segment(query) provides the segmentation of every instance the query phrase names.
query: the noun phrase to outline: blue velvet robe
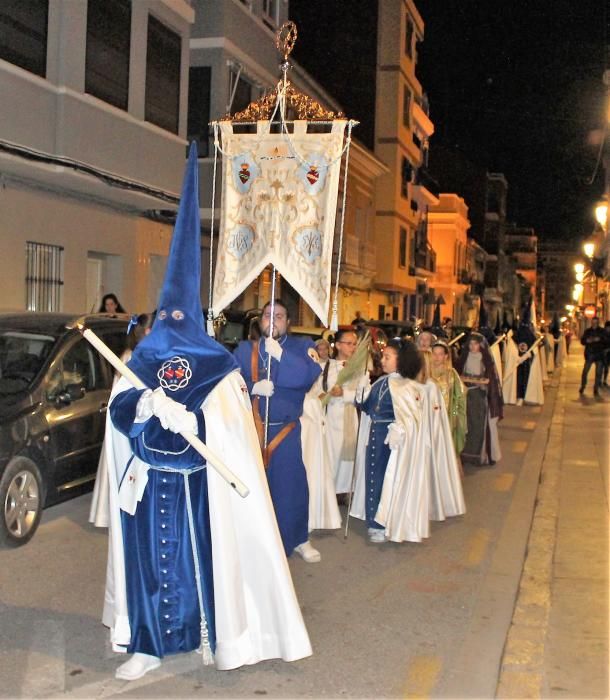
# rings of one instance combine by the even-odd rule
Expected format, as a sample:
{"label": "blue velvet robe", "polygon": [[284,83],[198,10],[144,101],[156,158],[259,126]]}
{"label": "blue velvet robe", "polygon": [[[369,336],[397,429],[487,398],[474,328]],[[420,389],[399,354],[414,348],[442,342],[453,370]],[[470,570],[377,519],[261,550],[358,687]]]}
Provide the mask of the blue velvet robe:
{"label": "blue velvet robe", "polygon": [[365,505],[366,521],[369,528],[384,529],[374,520],[378,508],[382,490],[384,478],[391,451],[389,447],[385,442],[388,426],[394,420],[395,416],[388,381],[390,377],[386,375],[377,380],[373,385],[368,397],[360,405],[363,411],[369,415],[371,422],[368,443],[366,449],[365,474]]}
{"label": "blue velvet robe", "polygon": [[[295,426],[274,451],[266,472],[279,529],[286,555],[290,555],[295,547],[308,540],[308,518],[309,494],[306,473],[302,456],[300,417],[303,411],[303,403],[305,395],[321,372],[320,366],[307,353],[313,346],[312,340],[288,336],[280,338],[283,353],[280,361],[271,358],[271,380],[274,384],[274,393],[269,402],[268,443],[290,422],[296,422]],[[234,354],[250,393],[253,385],[251,366],[253,341],[243,341],[237,347]],[[264,339],[261,339],[257,355],[259,380],[267,378],[266,362],[270,359],[264,348]],[[260,417],[265,421],[266,398],[260,397]]]}
{"label": "blue velvet robe", "polygon": [[[134,516],[121,511],[126,567],[126,583],[131,639],[127,652],[141,652],[161,658],[166,655],[191,651],[198,648],[201,642],[200,614],[186,504],[186,497],[183,474],[161,471],[151,468],[148,472],[148,482]],[[155,415],[144,423],[134,423],[136,407],[142,392],[133,388],[116,395],[110,405],[110,414],[114,426],[129,438],[133,453],[144,462],[154,467],[167,467],[194,470],[188,475],[204,603],[210,646],[215,651],[213,575],[206,472],[204,459],[180,436],[164,430]],[[195,412],[198,422],[198,436],[205,441],[205,423],[201,410]]]}

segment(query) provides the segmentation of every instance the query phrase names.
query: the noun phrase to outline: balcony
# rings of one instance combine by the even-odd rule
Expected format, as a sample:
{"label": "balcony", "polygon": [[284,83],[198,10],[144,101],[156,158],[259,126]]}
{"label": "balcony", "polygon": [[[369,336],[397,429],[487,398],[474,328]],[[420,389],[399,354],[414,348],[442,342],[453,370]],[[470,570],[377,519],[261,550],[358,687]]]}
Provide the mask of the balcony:
{"label": "balcony", "polygon": [[440,193],[440,185],[430,174],[426,168],[422,166],[417,169],[414,185],[426,190],[434,198],[438,200]]}
{"label": "balcony", "polygon": [[459,284],[469,285],[472,283],[473,279],[470,273],[466,270],[459,270],[457,276],[457,280]]}
{"label": "balcony", "polygon": [[421,275],[432,273],[436,272],[436,254],[428,242],[424,250],[415,250],[415,264],[416,272]]}

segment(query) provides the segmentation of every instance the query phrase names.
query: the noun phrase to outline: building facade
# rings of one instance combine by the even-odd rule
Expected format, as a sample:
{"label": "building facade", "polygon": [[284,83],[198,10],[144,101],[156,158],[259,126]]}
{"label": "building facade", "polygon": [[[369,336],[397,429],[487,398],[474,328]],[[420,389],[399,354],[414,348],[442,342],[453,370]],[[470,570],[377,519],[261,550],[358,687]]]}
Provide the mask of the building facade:
{"label": "building facade", "polygon": [[389,170],[377,180],[376,203],[377,274],[375,287],[390,295],[391,309],[385,309],[385,315],[395,319],[426,318],[431,315],[433,304],[428,302],[434,293],[431,283],[436,264],[434,251],[428,239],[428,207],[438,204],[438,186],[426,171],[428,142],[435,129],[427,114],[427,104],[421,84],[416,76],[417,44],[423,40],[424,26],[421,16],[411,0],[387,0],[378,4],[378,36],[376,86],[375,152]]}
{"label": "building facade", "polygon": [[3,292],[0,309],[81,312],[96,309],[104,292],[115,292],[127,309],[142,311],[155,306],[172,230],[159,212],[175,208],[183,174],[187,126],[188,42],[195,12],[187,0],[89,0],[77,3],[70,0],[36,0],[26,3],[0,4],[0,27],[12,29],[0,33],[0,93],[11,98],[0,101],[0,159],[2,214],[0,221],[0,241],[11,254],[0,257]]}
{"label": "building facade", "polygon": [[441,317],[451,317],[456,325],[467,325],[471,303],[465,296],[469,290],[470,280],[467,266],[468,246],[468,238],[467,233],[470,226],[467,207],[463,199],[457,195],[440,193],[438,205],[430,207],[428,215],[428,229],[429,241],[436,254],[436,269],[433,280],[434,289],[438,297],[442,297],[441,310]]}
{"label": "building facade", "polygon": [[[191,53],[188,136],[199,143],[200,182],[203,232],[204,278],[207,277],[210,244],[212,183],[214,162],[214,146],[209,123],[240,111],[275,87],[279,79],[279,56],[275,45],[276,31],[289,17],[289,3],[282,0],[224,0],[195,0],[194,5],[197,10],[190,43]],[[374,235],[374,197],[375,179],[387,170],[376,156],[354,139],[351,150],[347,195],[339,302],[339,323],[349,323],[357,309],[365,317],[375,317],[377,310],[387,304],[387,296],[373,289],[376,266]],[[296,88],[314,99],[327,109],[340,113],[342,107],[301,67],[292,58],[288,78]],[[278,277],[276,290],[289,306],[293,323],[301,325],[317,325],[314,314],[290,285]],[[258,308],[268,300],[271,292],[271,272],[266,269],[231,306],[240,309]],[[215,204],[215,226],[217,231],[221,203],[219,181],[221,163],[218,155],[217,170],[217,196]],[[338,237],[335,235],[335,260],[338,253]]]}

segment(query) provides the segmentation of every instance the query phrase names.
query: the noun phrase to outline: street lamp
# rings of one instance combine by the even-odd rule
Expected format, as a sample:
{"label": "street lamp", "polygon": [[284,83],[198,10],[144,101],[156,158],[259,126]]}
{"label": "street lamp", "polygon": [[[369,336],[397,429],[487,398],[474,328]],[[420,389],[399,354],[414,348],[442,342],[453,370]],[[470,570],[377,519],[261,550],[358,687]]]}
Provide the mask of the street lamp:
{"label": "street lamp", "polygon": [[601,202],[595,209],[595,217],[600,226],[605,229],[607,220],[608,204],[605,202]]}
{"label": "street lamp", "polygon": [[583,263],[579,262],[574,264],[574,271],[578,274],[583,274],[584,272],[585,267]]}
{"label": "street lamp", "polygon": [[591,259],[593,258],[595,251],[595,244],[592,242],[587,242],[583,244],[583,250],[586,256]]}

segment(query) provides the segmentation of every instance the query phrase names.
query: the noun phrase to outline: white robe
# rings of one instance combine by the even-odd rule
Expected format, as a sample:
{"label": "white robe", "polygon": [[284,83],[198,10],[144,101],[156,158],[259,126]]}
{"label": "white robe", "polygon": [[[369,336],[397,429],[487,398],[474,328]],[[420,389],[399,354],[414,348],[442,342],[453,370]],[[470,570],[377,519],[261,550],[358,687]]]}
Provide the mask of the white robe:
{"label": "white robe", "polygon": [[[216,668],[226,670],[272,658],[281,658],[290,661],[309,656],[312,652],[281,541],[267,484],[246,385],[238,372],[232,372],[217,384],[201,406],[205,418],[207,444],[244,482],[251,491],[244,500],[211,468],[207,467],[210,525],[212,542],[216,632]],[[127,438],[113,427],[108,419],[106,430],[109,489],[109,555],[103,621],[109,628],[114,651],[125,651],[121,647],[129,644],[131,635],[127,605],[125,566],[119,499],[124,500],[123,487],[129,483],[125,478],[119,494],[118,484],[132,452]],[[148,466],[135,457],[129,469],[136,482],[129,487],[141,495],[146,486]],[[112,397],[130,387],[123,378],[116,386]]]}
{"label": "white robe", "polygon": [[562,331],[559,337],[556,342],[557,342],[559,346],[557,351],[556,364],[557,367],[564,367],[565,361],[567,354],[567,349],[565,335]]}
{"label": "white robe", "polygon": [[526,403],[540,405],[544,404],[543,373],[541,363],[541,348],[539,344],[532,352],[532,359],[524,401]]}
{"label": "white robe", "polygon": [[517,369],[519,357],[519,353],[517,347],[512,339],[513,330],[509,330],[506,338],[505,345],[502,388],[503,394],[503,399],[505,404],[516,404],[517,400]]}
{"label": "white robe", "polygon": [[430,430],[429,476],[430,496],[429,516],[431,520],[441,521],[449,517],[461,515],[466,512],[462,486],[448,415],[440,388],[434,380],[430,379],[422,386],[425,396],[425,404],[424,409],[428,414],[428,426]]}
{"label": "white robe", "polygon": [[301,426],[302,455],[306,471],[309,490],[309,520],[308,525],[309,531],[320,529],[337,529],[341,527],[341,516],[337,501],[332,471],[332,467],[326,434],[327,429],[324,410],[318,396],[315,383],[313,388],[306,394],[303,406],[303,412],[300,419]]}
{"label": "white robe", "polygon": [[[358,428],[358,416],[354,405],[358,380],[355,379],[343,385],[343,396],[331,397],[326,409],[326,427],[325,438],[327,440],[336,494],[349,493],[352,487],[352,479],[356,446],[356,436]],[[331,359],[327,379],[327,386],[329,390],[335,385],[339,373],[343,366],[340,361]],[[311,389],[318,394],[322,393],[322,374]],[[349,458],[345,453],[349,453]]]}

